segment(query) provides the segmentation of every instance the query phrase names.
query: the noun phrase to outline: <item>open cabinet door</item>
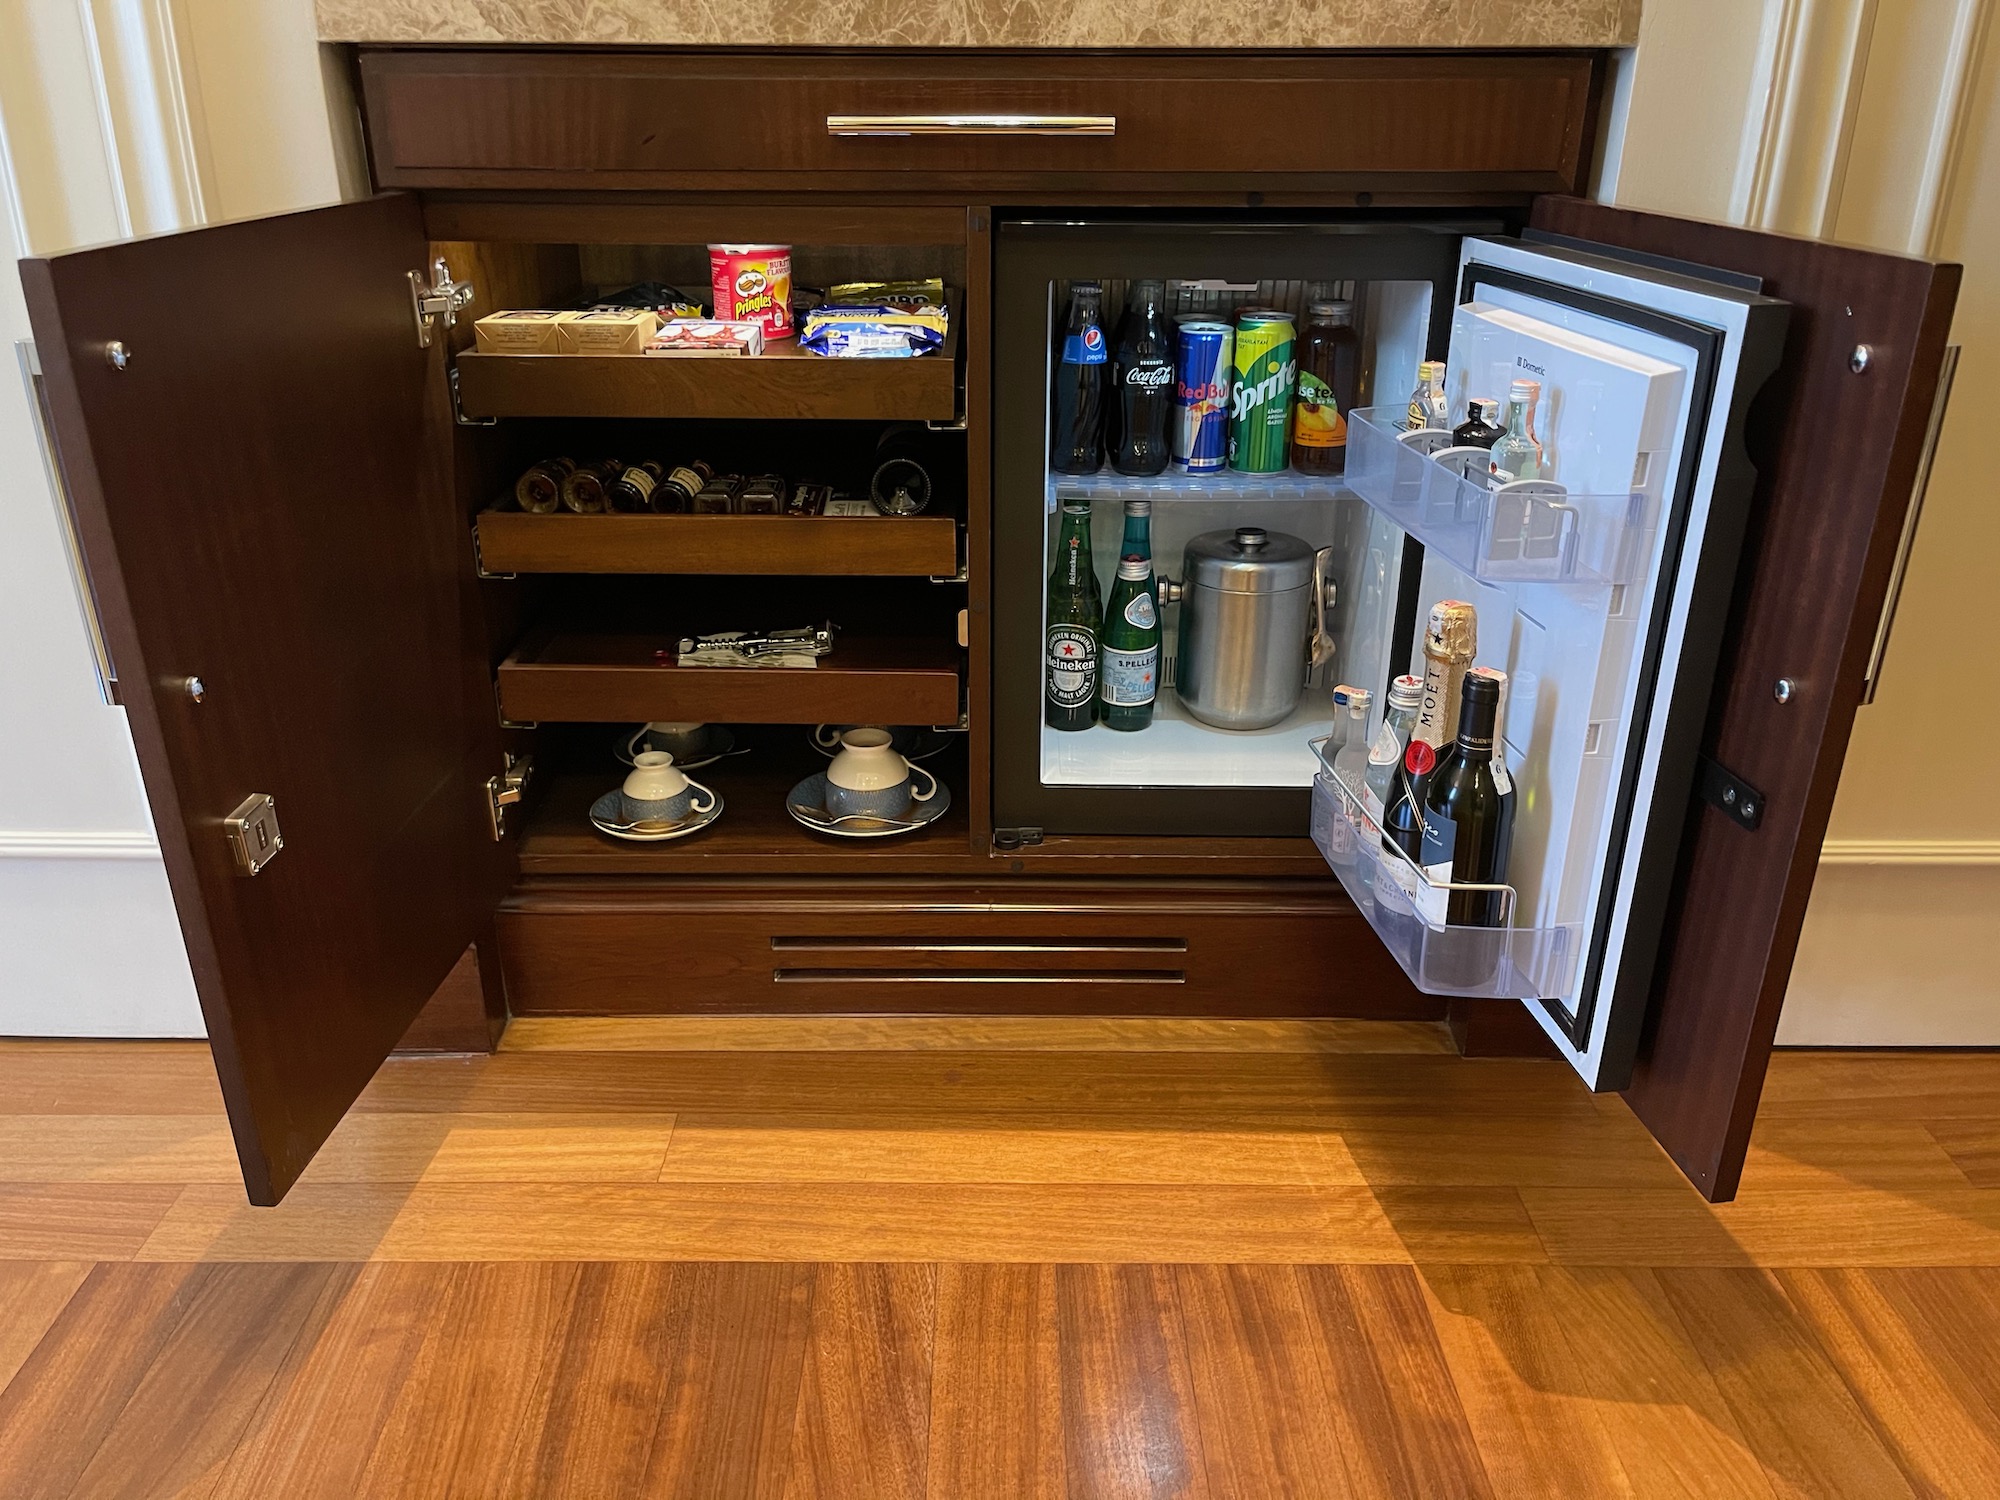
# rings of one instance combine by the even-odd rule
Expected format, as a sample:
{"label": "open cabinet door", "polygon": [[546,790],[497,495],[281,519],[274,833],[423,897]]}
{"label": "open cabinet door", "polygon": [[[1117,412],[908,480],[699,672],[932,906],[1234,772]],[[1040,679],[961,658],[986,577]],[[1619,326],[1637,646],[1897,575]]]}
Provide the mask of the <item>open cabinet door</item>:
{"label": "open cabinet door", "polygon": [[[497,730],[482,657],[471,649],[468,546],[453,511],[439,347],[420,348],[409,274],[425,266],[426,244],[415,200],[393,196],[22,262],[46,405],[93,592],[133,733],[251,1201],[271,1205],[285,1193],[489,916],[504,866],[485,813],[485,779],[498,768]],[[274,818],[252,819],[244,839],[261,867],[250,875],[226,824],[256,796],[269,797]]]}
{"label": "open cabinet door", "polygon": [[[1855,712],[1878,647],[1879,624],[1938,395],[1959,269],[1880,253],[1640,213],[1569,199],[1541,198],[1533,213],[1535,230],[1634,254],[1736,272],[1791,308],[1783,362],[1754,408],[1745,437],[1758,474],[1731,596],[1716,601],[1717,661],[1701,729],[1702,777],[1710,793],[1687,799],[1674,880],[1662,897],[1665,922],[1626,1100],[1699,1189],[1713,1200],[1734,1196]],[[1752,789],[1757,814],[1748,820],[1724,809],[1730,787]]]}

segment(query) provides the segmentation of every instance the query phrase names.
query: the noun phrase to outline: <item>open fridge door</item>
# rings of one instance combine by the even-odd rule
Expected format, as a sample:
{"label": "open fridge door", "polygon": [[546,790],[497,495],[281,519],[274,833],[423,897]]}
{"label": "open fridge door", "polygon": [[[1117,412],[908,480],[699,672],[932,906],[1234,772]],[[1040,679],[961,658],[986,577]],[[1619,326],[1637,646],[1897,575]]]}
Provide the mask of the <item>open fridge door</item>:
{"label": "open fridge door", "polygon": [[1512,381],[1537,381],[1541,478],[1515,483],[1488,473],[1488,455],[1437,431],[1407,431],[1404,411],[1383,406],[1353,414],[1347,482],[1386,522],[1380,552],[1402,559],[1401,535],[1423,543],[1422,567],[1400,566],[1394,604],[1354,622],[1341,672],[1355,683],[1386,683],[1393,665],[1420,651],[1423,623],[1439,600],[1465,600],[1477,610],[1476,664],[1507,673],[1496,754],[1514,806],[1510,859],[1489,904],[1502,926],[1456,925],[1447,920],[1452,891],[1376,836],[1380,805],[1326,767],[1315,789],[1313,831],[1343,882],[1417,985],[1437,993],[1520,998],[1593,1089],[1622,1088],[1631,1075],[1697,767],[1699,744],[1755,477],[1742,443],[1748,405],[1780,359],[1787,309],[1741,279],[1659,264],[1640,265],[1568,245],[1468,238],[1463,248],[1443,382],[1452,423],[1479,397],[1505,404]]}

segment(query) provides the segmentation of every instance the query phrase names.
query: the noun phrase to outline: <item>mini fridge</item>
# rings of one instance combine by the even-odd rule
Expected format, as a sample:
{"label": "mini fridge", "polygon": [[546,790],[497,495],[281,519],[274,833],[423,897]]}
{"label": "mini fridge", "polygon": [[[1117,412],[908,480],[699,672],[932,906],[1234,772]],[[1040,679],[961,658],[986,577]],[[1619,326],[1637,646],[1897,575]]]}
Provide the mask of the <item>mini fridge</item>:
{"label": "mini fridge", "polygon": [[[1457,218],[1313,220],[1023,216],[997,225],[995,285],[994,816],[996,835],[1312,835],[1352,898],[1418,988],[1434,993],[1521,998],[1594,1088],[1620,1088],[1629,1077],[1697,766],[1699,744],[1755,476],[1742,442],[1746,410],[1781,355],[1788,310],[1740,277]],[[1153,478],[1051,472],[1051,385],[1072,283],[1101,284],[1105,335],[1113,340],[1127,289],[1141,278],[1165,283],[1168,314],[1227,320],[1245,306],[1305,314],[1315,298],[1350,301],[1361,352],[1343,475],[1166,472]],[[1319,554],[1329,651],[1317,665],[1301,650],[1297,707],[1280,724],[1246,731],[1212,728],[1174,696],[1178,604],[1164,603],[1162,678],[1152,724],[1139,732],[1051,729],[1042,720],[1046,594],[1064,500],[1088,500],[1099,587],[1108,592],[1129,497],[1150,499],[1154,573],[1178,581],[1190,539],[1243,526],[1294,537]],[[1477,608],[1477,663],[1507,672],[1498,751],[1514,784],[1515,818],[1500,928],[1451,926],[1435,889],[1418,891],[1326,754],[1336,682],[1370,689],[1373,735],[1393,677],[1420,668],[1420,633],[1432,604],[1463,599]],[[1552,481],[1507,485],[1433,433],[1406,430],[1407,405],[1423,359],[1443,360],[1450,424],[1475,396],[1504,401],[1515,377],[1539,382],[1537,430]]]}

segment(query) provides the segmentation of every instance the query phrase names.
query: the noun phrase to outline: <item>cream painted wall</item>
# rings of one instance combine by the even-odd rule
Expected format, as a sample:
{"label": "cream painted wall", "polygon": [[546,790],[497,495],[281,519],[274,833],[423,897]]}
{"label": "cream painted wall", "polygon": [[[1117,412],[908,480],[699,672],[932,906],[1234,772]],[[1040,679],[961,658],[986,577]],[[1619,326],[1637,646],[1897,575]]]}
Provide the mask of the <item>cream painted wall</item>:
{"label": "cream painted wall", "polygon": [[[1602,195],[1623,203],[1963,262],[1966,272],[1952,337],[1966,349],[1875,702],[1859,714],[1779,1036],[1796,1044],[2000,1044],[2000,974],[1982,961],[2000,892],[2000,803],[1951,796],[1952,785],[1991,785],[2000,775],[2000,695],[1980,691],[1962,656],[1968,603],[1983,608],[2000,577],[2000,517],[1984,452],[1982,417],[2000,397],[2000,30],[1991,19],[1997,0],[1646,0],[1639,44],[1621,79],[1627,115],[1604,165]],[[1924,754],[1945,704],[1951,711],[1945,774]]]}
{"label": "cream painted wall", "polygon": [[0,308],[0,719],[0,1035],[199,1035],[202,1025],[123,712],[101,701],[25,388],[17,373],[13,342],[30,336],[14,262],[19,256],[329,201],[343,189],[308,0],[0,0]]}

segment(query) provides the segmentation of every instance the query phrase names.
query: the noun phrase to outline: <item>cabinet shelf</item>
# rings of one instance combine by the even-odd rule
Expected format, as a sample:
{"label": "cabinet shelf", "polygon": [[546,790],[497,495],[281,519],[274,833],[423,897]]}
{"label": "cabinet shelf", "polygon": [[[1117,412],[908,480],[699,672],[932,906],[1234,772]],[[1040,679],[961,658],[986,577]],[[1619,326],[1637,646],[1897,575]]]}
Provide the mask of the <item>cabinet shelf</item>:
{"label": "cabinet shelf", "polygon": [[466,417],[806,419],[837,420],[952,420],[958,413],[957,354],[964,308],[954,298],[945,343],[931,354],[908,359],[859,359],[818,356],[801,349],[796,338],[772,342],[761,356],[708,358],[671,356],[503,355],[464,351],[457,356],[460,407]]}
{"label": "cabinet shelf", "polygon": [[689,574],[795,576],[948,576],[957,572],[957,521],[949,515],[898,517],[818,517],[528,514],[511,508],[494,508],[477,517],[476,536],[482,567],[490,573]]}
{"label": "cabinet shelf", "polygon": [[665,633],[639,635],[560,631],[526,643],[501,663],[497,673],[500,713],[510,722],[642,722],[952,724],[960,713],[959,649],[945,639],[839,637],[833,652],[811,668],[680,667],[672,659],[677,636]]}
{"label": "cabinet shelf", "polygon": [[805,830],[785,811],[785,798],[797,781],[826,763],[809,752],[789,756],[765,746],[689,774],[724,798],[724,814],[707,830],[685,839],[656,843],[620,842],[596,831],[586,816],[592,801],[617,784],[623,769],[607,761],[602,773],[568,772],[549,784],[524,825],[518,853],[523,875],[801,874],[851,872],[865,859],[870,870],[920,874],[983,869],[988,862],[971,854],[963,777],[952,784],[953,804],[934,824],[895,839],[843,840]]}
{"label": "cabinet shelf", "polygon": [[1121,475],[1108,467],[1089,475],[1049,474],[1047,506],[1051,515],[1057,511],[1059,495],[1077,495],[1099,503],[1144,498],[1153,502],[1258,503],[1327,499],[1347,489],[1342,475],[1313,475],[1290,469],[1268,474],[1244,474],[1229,470],[1192,474],[1170,470],[1158,476],[1142,477]]}

